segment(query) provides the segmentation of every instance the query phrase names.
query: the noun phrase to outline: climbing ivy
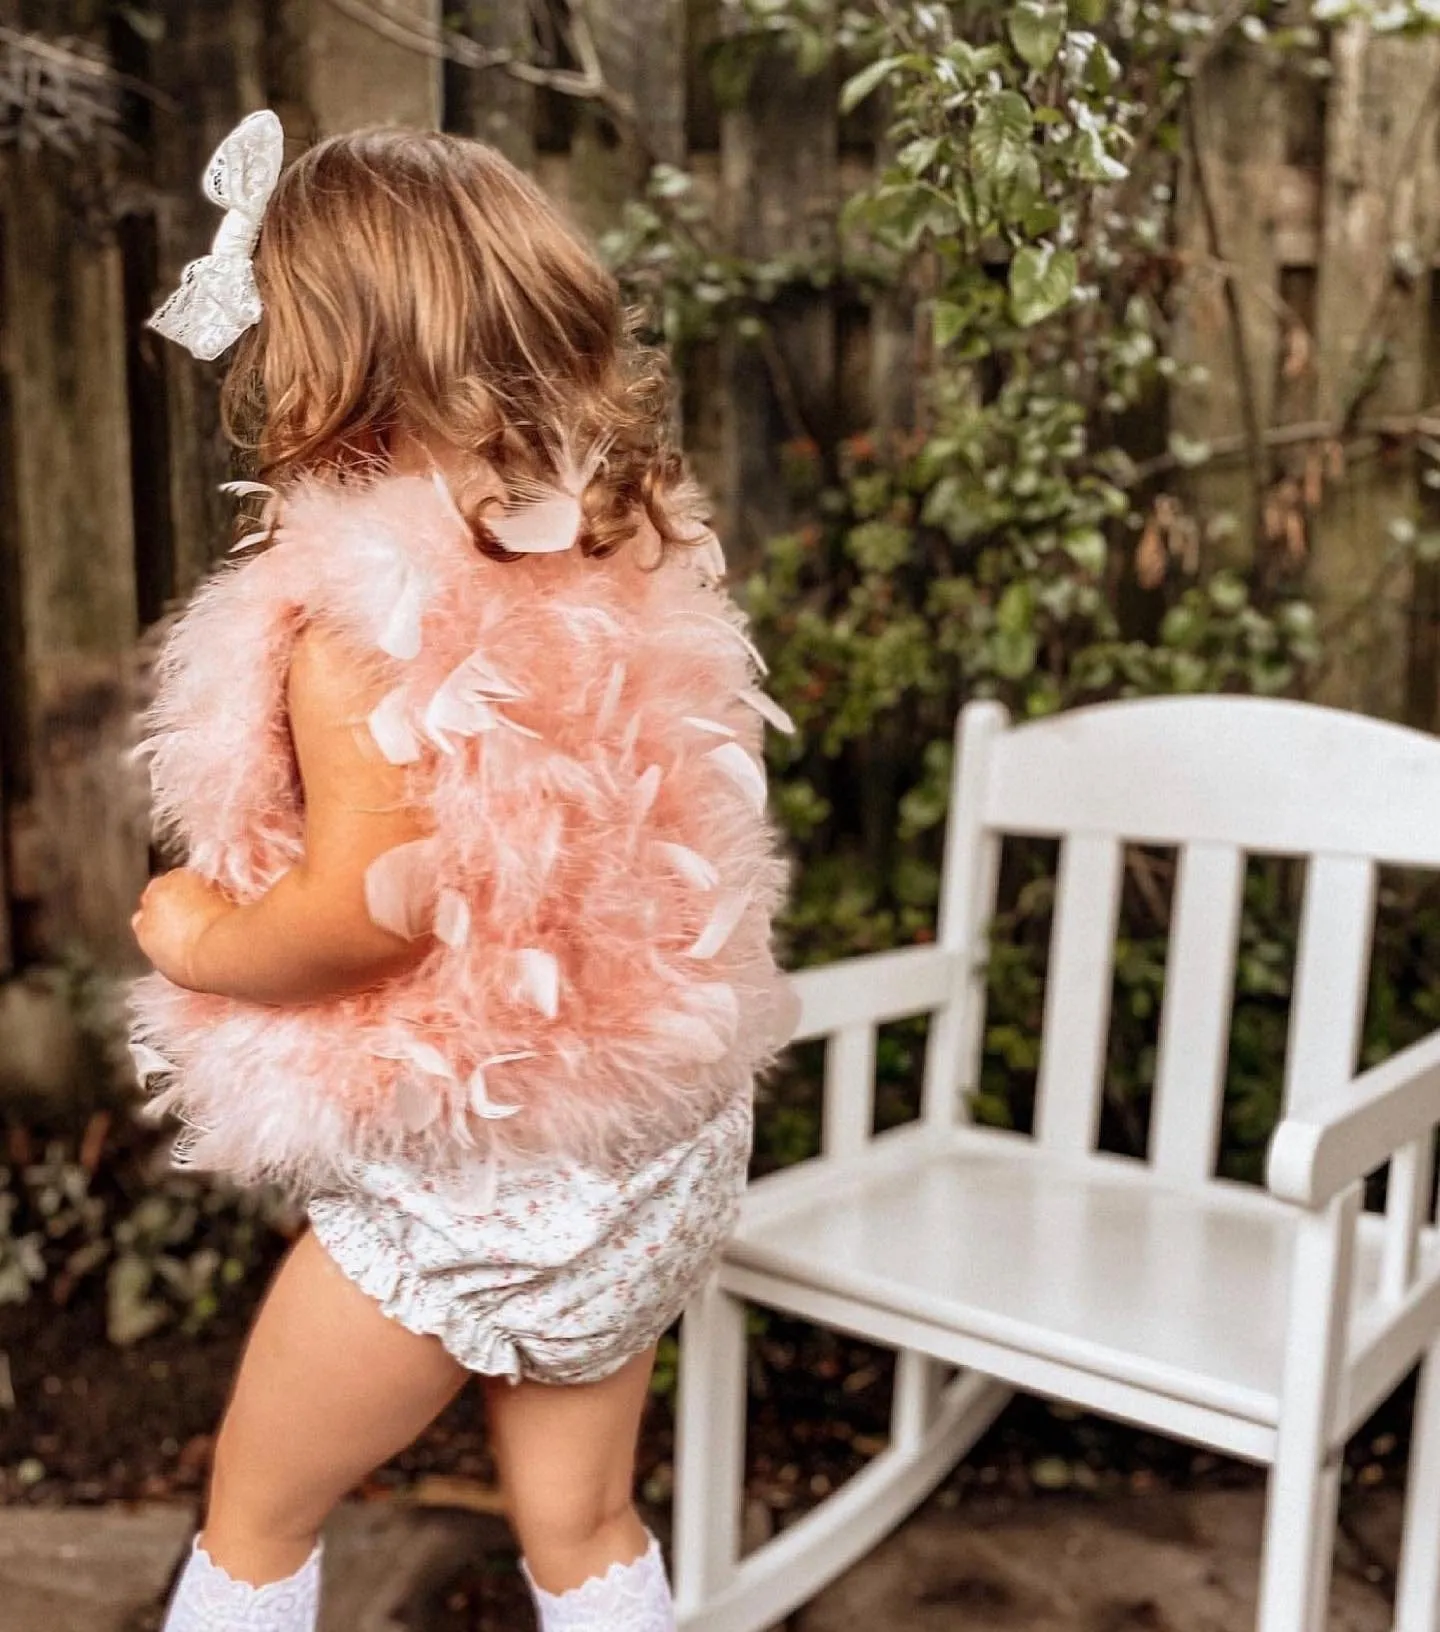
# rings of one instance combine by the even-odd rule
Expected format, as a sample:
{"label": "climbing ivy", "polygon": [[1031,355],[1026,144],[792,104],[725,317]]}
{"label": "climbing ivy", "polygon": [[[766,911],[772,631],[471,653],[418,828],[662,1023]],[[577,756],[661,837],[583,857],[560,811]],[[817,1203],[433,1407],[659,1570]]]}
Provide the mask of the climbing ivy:
{"label": "climbing ivy", "polygon": [[[1174,490],[1173,473],[1206,463],[1211,450],[1165,431],[1167,391],[1191,375],[1167,350],[1174,274],[1172,206],[1189,89],[1202,63],[1229,43],[1286,53],[1296,72],[1324,72],[1327,34],[1265,0],[1208,9],[1156,0],[881,1],[836,11],[823,0],[738,0],[715,65],[720,94],[738,100],[765,53],[786,51],[801,75],[840,66],[839,114],[861,118],[872,104],[885,131],[872,181],[845,204],[833,250],[750,263],[718,243],[693,177],[661,166],[606,248],[682,362],[694,344],[722,337],[755,344],[757,366],[778,367],[768,336],[773,302],[798,288],[845,285],[870,297],[915,304],[929,335],[917,420],[827,444],[799,434],[784,451],[796,525],[768,541],[745,594],[798,737],[773,748],[777,807],[803,864],[788,930],[800,962],[920,940],[933,933],[954,714],[969,699],[998,698],[1023,719],[1117,696],[1207,692],[1302,695],[1322,656],[1322,632],[1303,594],[1298,553],[1264,547],[1246,572],[1217,555],[1228,518],[1190,515]],[[1240,966],[1227,1133],[1230,1169],[1252,1173],[1275,1109],[1294,930],[1295,883],[1277,866],[1251,878]],[[1011,858],[995,945],[981,1114],[998,1121],[1024,1120],[1039,1027],[1054,858],[1031,850]],[[1169,858],[1136,858],[1127,889],[1118,961],[1106,1134],[1124,1149],[1142,1146],[1167,927]],[[1428,941],[1390,959],[1371,1048],[1382,1051],[1405,1026],[1417,970],[1435,959]],[[1440,6],[1319,2],[1313,24],[1330,25],[1364,13],[1376,28],[1412,27]],[[772,1119],[774,1155],[797,1155],[814,1136],[789,1113]],[[889,1040],[881,1062],[897,1078],[915,1065],[914,1040]]]}

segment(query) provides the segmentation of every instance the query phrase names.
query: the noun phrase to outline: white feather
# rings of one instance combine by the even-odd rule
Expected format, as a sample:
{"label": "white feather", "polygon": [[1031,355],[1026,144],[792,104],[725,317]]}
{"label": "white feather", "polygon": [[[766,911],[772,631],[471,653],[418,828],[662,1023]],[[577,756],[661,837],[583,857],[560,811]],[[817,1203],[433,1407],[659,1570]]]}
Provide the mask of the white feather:
{"label": "white feather", "polygon": [[414,940],[430,927],[435,897],[435,841],[427,838],[407,842],[382,853],[365,869],[364,888],[367,913],[377,926],[407,940]]}
{"label": "white feather", "polygon": [[276,498],[276,490],[268,484],[251,480],[235,480],[221,483],[218,490],[225,494],[241,498],[253,496],[264,495],[268,498]]}
{"label": "white feather", "polygon": [[406,694],[403,688],[395,688],[386,695],[371,713],[367,722],[372,737],[388,762],[395,765],[404,765],[416,762],[422,755],[422,744],[409,716]]}
{"label": "white feather", "polygon": [[675,871],[687,882],[701,889],[714,889],[721,879],[718,870],[704,857],[690,847],[666,841],[657,841],[655,847]]}
{"label": "white feather", "polygon": [[738,1025],[739,1004],[734,989],[719,982],[690,987],[683,996],[683,1009],[651,1015],[650,1026],[653,1033],[683,1045],[688,1055],[698,1063],[714,1063],[724,1058],[733,1047]]}
{"label": "white feather", "polygon": [[749,896],[742,892],[732,892],[721,897],[700,935],[688,950],[687,956],[702,961],[712,959],[723,949],[741,920],[749,904]]}
{"label": "white feather", "polygon": [[464,1216],[477,1217],[488,1213],[493,1209],[498,1190],[499,1164],[493,1154],[474,1164],[462,1175],[447,1186],[447,1199],[452,1207]]}
{"label": "white feather", "polygon": [[794,735],[796,731],[795,723],[789,714],[767,694],[754,687],[739,693],[739,700],[751,709],[776,730],[786,735]]}
{"label": "white feather", "polygon": [[690,616],[699,618],[720,628],[743,648],[760,674],[764,675],[769,673],[768,666],[759,650],[747,634],[733,623],[717,614],[707,613],[694,613]]}
{"label": "white feather", "polygon": [[457,890],[448,888],[441,891],[435,914],[434,933],[443,943],[452,948],[459,948],[469,940],[471,929],[471,908],[465,896]]}
{"label": "white feather", "polygon": [[444,475],[436,468],[432,473],[432,483],[436,492],[442,499],[451,518],[469,535],[470,526],[454,497],[453,492]]}
{"label": "white feather", "polygon": [[723,580],[728,573],[728,565],[718,538],[712,531],[705,542],[696,546],[696,557],[703,571],[716,581]]}
{"label": "white feather", "polygon": [[555,616],[565,625],[567,632],[579,638],[595,635],[618,637],[624,634],[624,627],[615,616],[602,607],[561,604],[556,603],[552,609]]}
{"label": "white feather", "polygon": [[433,1089],[409,1076],[402,1075],[395,1084],[395,1100],[402,1124],[408,1132],[419,1133],[435,1121],[441,1108],[439,1097]]}
{"label": "white feather", "polygon": [[517,993],[548,1019],[554,1019],[558,1012],[559,982],[559,967],[554,955],[539,949],[529,948],[520,950],[516,955],[518,970],[516,986]]}
{"label": "white feather", "polygon": [[658,765],[650,765],[638,779],[635,788],[636,818],[641,820],[652,808],[660,790],[663,773]]}
{"label": "white feather", "polygon": [[524,737],[537,741],[541,740],[541,733],[533,729],[520,724],[504,714],[497,714],[498,724]]}
{"label": "white feather", "polygon": [[399,585],[377,637],[377,643],[388,655],[408,662],[419,654],[422,636],[422,618],[426,596],[426,583],[419,573],[407,569],[401,573]]}
{"label": "white feather", "polygon": [[427,1075],[449,1081],[456,1080],[453,1068],[437,1048],[421,1039],[407,1034],[400,1037],[395,1046],[395,1051],[392,1057],[408,1061]]}
{"label": "white feather", "polygon": [[129,1049],[139,1086],[144,1088],[153,1076],[170,1074],[177,1068],[152,1046],[138,1042],[130,1042]]}
{"label": "white feather", "polygon": [[575,546],[583,521],[582,495],[602,465],[611,440],[607,437],[594,443],[583,458],[577,456],[571,442],[563,435],[557,437],[554,457],[555,475],[551,481],[523,478],[510,482],[510,502],[497,518],[487,519],[492,533],[507,550],[522,554],[563,552]]}
{"label": "white feather", "polygon": [[237,553],[265,542],[271,536],[271,529],[267,526],[247,533],[231,547],[230,553]]}
{"label": "white feather", "polygon": [[684,716],[684,723],[705,733],[733,740],[739,735],[736,731],[720,722],[707,717],[697,716]]}
{"label": "white feather", "polygon": [[435,692],[425,710],[423,723],[427,735],[446,753],[456,752],[449,734],[467,737],[494,730],[501,724],[514,724],[502,717],[494,705],[498,701],[512,701],[523,697],[523,692],[498,674],[478,649],[455,667]]}
{"label": "white feather", "polygon": [[490,1099],[486,1077],[486,1068],[482,1065],[473,1071],[468,1082],[468,1098],[470,1109],[482,1119],[495,1120],[507,1118],[520,1112],[521,1106],[501,1104]]}
{"label": "white feather", "polygon": [[627,675],[626,666],[622,663],[615,663],[611,670],[596,713],[594,729],[598,736],[608,729],[620,702]]}
{"label": "white feather", "polygon": [[[374,1050],[380,1057],[395,1060],[412,1067],[426,1077],[448,1082],[455,1082],[454,1071],[439,1050],[415,1036],[401,1032],[385,1045]],[[404,1126],[409,1132],[420,1132],[434,1121],[442,1108],[443,1095],[412,1076],[401,1074],[395,1084],[396,1106]]]}
{"label": "white feather", "polygon": [[500,713],[489,703],[477,697],[461,698],[442,689],[433,696],[424,713],[423,722],[426,733],[433,742],[447,754],[455,754],[456,748],[449,733],[468,738],[497,729],[501,722]]}
{"label": "white feather", "polygon": [[584,516],[578,497],[556,491],[549,497],[523,503],[487,520],[490,531],[505,549],[518,554],[545,554],[566,552],[574,546]]}
{"label": "white feather", "polygon": [[727,742],[708,752],[704,757],[710,761],[740,789],[758,812],[763,812],[767,803],[768,789],[764,772],[748,752],[737,742]]}

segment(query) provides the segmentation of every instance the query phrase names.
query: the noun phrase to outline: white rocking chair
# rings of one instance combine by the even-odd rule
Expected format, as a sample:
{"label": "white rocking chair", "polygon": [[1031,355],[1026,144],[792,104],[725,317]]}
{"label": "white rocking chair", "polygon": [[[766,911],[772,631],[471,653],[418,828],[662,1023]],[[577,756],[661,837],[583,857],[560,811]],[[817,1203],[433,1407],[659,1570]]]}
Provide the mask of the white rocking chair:
{"label": "white rocking chair", "polygon": [[[998,705],[972,705],[961,720],[939,944],[846,962],[798,976],[802,1039],[828,1038],[822,1155],[757,1182],[717,1274],[686,1315],[682,1352],[675,1545],[677,1595],[683,1632],[758,1632],[777,1623],[871,1549],[964,1455],[1018,1387],[1270,1466],[1259,1632],[1323,1632],[1344,1444],[1375,1406],[1422,1361],[1395,1624],[1400,1632],[1440,1632],[1440,1244],[1430,1216],[1432,1140],[1440,1115],[1440,1033],[1356,1077],[1379,864],[1440,868],[1440,741],[1392,725],[1293,702],[1197,697],[1115,703],[1013,728]],[[745,1426],[747,1301],[840,1330],[899,1351],[890,1445],[838,1493],[743,1560],[739,1544]],[[1246,852],[1309,857],[1284,1092],[1264,1190],[1214,1179]],[[994,910],[1001,834],[1059,835],[1062,847],[1033,1138],[966,1125],[981,1052],[986,926]],[[1179,860],[1148,1161],[1096,1152],[1124,842],[1178,847]],[[921,1120],[876,1137],[871,1130],[876,1027],[919,1013],[932,1015]],[[1362,1212],[1362,1179],[1389,1162],[1388,1212]]]}

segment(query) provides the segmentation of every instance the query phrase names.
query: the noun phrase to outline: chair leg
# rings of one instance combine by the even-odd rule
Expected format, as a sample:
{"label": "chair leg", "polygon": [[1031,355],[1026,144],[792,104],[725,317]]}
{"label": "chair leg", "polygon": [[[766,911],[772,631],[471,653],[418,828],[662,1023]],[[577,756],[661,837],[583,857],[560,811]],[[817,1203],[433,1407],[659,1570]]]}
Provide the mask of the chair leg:
{"label": "chair leg", "polygon": [[1350,1297],[1355,1226],[1362,1194],[1357,1184],[1338,1196],[1323,1212],[1303,1215],[1297,1223],[1289,1298],[1289,1315],[1275,1460],[1269,1480],[1257,1632],[1324,1632],[1331,1583],[1343,1453],[1334,1443],[1335,1421]]}
{"label": "chair leg", "polygon": [[743,1497],[747,1382],[744,1305],[723,1291],[713,1278],[687,1308],[681,1334],[681,1359],[676,1418],[675,1490],[673,1569],[677,1607],[682,1614],[700,1609],[732,1576],[739,1559],[741,1506]]}
{"label": "chair leg", "polygon": [[1257,1632],[1324,1632],[1332,1574],[1340,1482],[1340,1462],[1325,1466],[1295,1458],[1287,1465],[1278,1459],[1269,1481]]}
{"label": "chair leg", "polygon": [[1396,1601],[1395,1632],[1440,1632],[1440,1341],[1430,1347],[1421,1368],[1415,1408]]}

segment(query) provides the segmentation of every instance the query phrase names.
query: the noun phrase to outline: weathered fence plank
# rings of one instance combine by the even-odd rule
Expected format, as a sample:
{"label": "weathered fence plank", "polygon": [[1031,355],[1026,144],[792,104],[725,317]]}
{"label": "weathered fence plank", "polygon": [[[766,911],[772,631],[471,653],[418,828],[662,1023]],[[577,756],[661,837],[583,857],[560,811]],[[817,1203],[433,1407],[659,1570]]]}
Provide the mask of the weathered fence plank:
{"label": "weathered fence plank", "polygon": [[[163,105],[154,110],[151,142],[154,181],[158,191],[155,225],[156,300],[173,288],[185,263],[206,251],[220,217],[198,186],[207,158],[240,117],[266,104],[262,54],[263,18],[260,0],[233,0],[225,6],[197,6],[186,0],[165,0],[163,33],[154,45],[150,67],[157,84],[188,88],[183,103]],[[167,477],[169,561],[158,564],[152,578],[165,596],[187,595],[223,550],[235,506],[217,490],[230,473],[231,454],[220,426],[218,386],[221,368],[197,362],[180,348],[142,332],[135,366],[158,377],[164,408],[163,445],[164,469],[153,474],[157,482]],[[154,550],[157,540],[141,538],[141,549]]]}
{"label": "weathered fence plank", "polygon": [[835,420],[837,357],[835,310],[830,297],[806,285],[798,270],[807,260],[828,261],[833,247],[838,196],[838,126],[834,69],[801,76],[792,60],[779,56],[757,64],[743,106],[724,113],[722,123],[720,225],[730,249],[748,258],[795,262],[798,274],[771,310],[769,323],[759,340],[729,339],[722,349],[722,468],[735,551],[741,564],[753,559],[760,542],[786,526],[790,513],[777,452],[784,443],[823,440]]}
{"label": "weathered fence plank", "polygon": [[574,14],[576,49],[593,59],[593,65],[616,100],[611,109],[579,108],[568,162],[570,205],[579,223],[596,233],[613,223],[627,199],[637,196],[653,163],[683,164],[686,151],[685,112],[685,20],[683,8],[667,0],[595,0]]}
{"label": "weathered fence plank", "polygon": [[1285,157],[1286,85],[1278,59],[1242,43],[1213,60],[1193,89],[1180,173],[1176,238],[1183,272],[1173,296],[1178,357],[1206,369],[1203,384],[1177,386],[1171,401],[1171,428],[1199,449],[1223,437],[1243,433],[1251,445],[1245,458],[1191,473],[1184,484],[1187,500],[1208,525],[1220,559],[1252,559],[1272,466],[1262,438],[1273,423],[1280,342],[1278,180]]}
{"label": "weathered fence plank", "polygon": [[[137,628],[128,416],[123,271],[113,228],[99,189],[77,188],[72,167],[50,155],[19,154],[8,159],[3,182],[7,394],[11,405],[10,471],[16,529],[15,590],[24,627],[20,677],[26,765],[10,770],[24,803],[7,811],[15,873],[9,884],[34,921],[24,951],[31,957],[79,950],[113,964],[133,957],[128,921],[147,869],[147,844],[125,756],[132,700],[127,680]],[[76,2],[51,24],[78,36],[101,27],[103,6]]]}
{"label": "weathered fence plank", "polygon": [[[453,61],[446,65],[444,85],[445,124],[449,129],[490,143],[522,168],[533,168],[535,152],[536,89],[500,67],[478,70]],[[530,0],[467,0],[455,10],[455,26],[467,38],[487,51],[507,51],[522,63],[532,57],[533,23]]]}
{"label": "weathered fence plank", "polygon": [[[1318,392],[1323,417],[1347,426],[1362,413],[1414,413],[1424,405],[1429,266],[1435,254],[1435,81],[1440,69],[1440,42],[1373,38],[1362,24],[1350,24],[1335,34],[1325,160],[1321,248],[1317,294]],[[1309,579],[1323,626],[1344,630],[1345,658],[1327,674],[1327,700],[1382,713],[1400,712],[1406,688],[1406,641],[1412,574],[1384,568],[1390,525],[1412,516],[1415,506],[1413,455],[1387,448],[1330,486],[1316,535]]]}
{"label": "weathered fence plank", "polygon": [[317,135],[324,136],[371,124],[395,124],[437,129],[441,121],[443,60],[440,37],[444,8],[438,0],[289,0],[295,19],[290,26],[304,42],[305,101]]}

